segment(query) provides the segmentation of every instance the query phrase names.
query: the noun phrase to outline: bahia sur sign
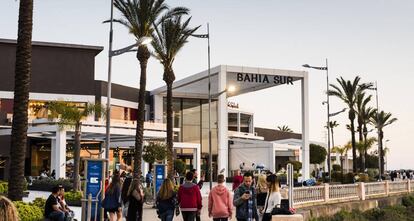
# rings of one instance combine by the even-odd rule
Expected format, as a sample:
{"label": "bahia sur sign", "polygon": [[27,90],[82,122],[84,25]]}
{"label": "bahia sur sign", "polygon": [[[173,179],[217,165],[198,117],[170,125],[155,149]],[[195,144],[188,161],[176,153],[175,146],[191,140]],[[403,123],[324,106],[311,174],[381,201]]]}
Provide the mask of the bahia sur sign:
{"label": "bahia sur sign", "polygon": [[241,73],[237,73],[237,81],[240,82],[259,83],[264,83],[283,84],[288,84],[293,85],[293,78],[288,76],[272,75],[257,74]]}

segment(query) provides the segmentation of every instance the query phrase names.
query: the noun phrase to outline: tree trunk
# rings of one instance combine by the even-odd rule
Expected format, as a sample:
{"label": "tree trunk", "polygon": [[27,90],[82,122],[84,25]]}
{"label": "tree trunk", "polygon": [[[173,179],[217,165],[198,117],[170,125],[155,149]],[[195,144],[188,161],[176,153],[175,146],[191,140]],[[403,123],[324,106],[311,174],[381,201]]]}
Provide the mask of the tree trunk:
{"label": "tree trunk", "polygon": [[80,160],[81,140],[81,124],[80,122],[75,125],[75,133],[74,142],[75,140],[74,149],[74,164],[73,183],[73,190],[76,191],[80,191],[80,168]]}
{"label": "tree trunk", "polygon": [[[363,142],[362,123],[360,119],[359,118],[358,116],[358,128],[359,142],[360,146]],[[362,151],[359,153],[360,157],[360,163],[359,161],[360,166],[359,167],[361,172],[364,172],[364,149],[366,148],[362,148]]]}
{"label": "tree trunk", "polygon": [[350,127],[351,131],[351,142],[352,146],[353,164],[353,172],[355,173],[357,172],[357,168],[356,145],[354,129],[355,129],[354,121],[355,117],[355,112],[351,109],[349,112],[349,119],[351,123]]}
{"label": "tree trunk", "polygon": [[175,76],[173,71],[169,68],[165,68],[164,73],[164,81],[166,82],[167,86],[167,99],[166,103],[167,113],[167,174],[168,178],[172,180],[174,177],[174,169],[173,148],[173,120],[172,99],[172,85],[175,79]]}
{"label": "tree trunk", "polygon": [[136,132],[135,143],[134,166],[133,178],[139,179],[142,174],[141,167],[142,157],[143,141],[144,143],[143,134],[144,130],[145,112],[145,105],[146,83],[146,75],[147,63],[150,56],[148,49],[145,45],[141,45],[138,49],[137,56],[138,61],[139,59],[141,72],[140,79],[140,84],[138,100],[138,111]]}
{"label": "tree trunk", "polygon": [[16,50],[15,75],[14,90],[13,118],[12,127],[10,153],[10,167],[8,191],[8,196],[12,201],[22,200],[24,185],[24,180],[25,158],[27,146],[28,113],[29,90],[30,84],[32,50],[32,42],[33,4],[33,0],[21,0],[19,7],[18,34]]}
{"label": "tree trunk", "polygon": [[367,135],[368,133],[367,128],[365,123],[363,126],[363,134],[364,140],[363,138],[364,145],[364,149],[363,147],[364,152],[363,156],[362,160],[363,158],[363,171],[365,171],[366,167],[366,160],[368,156],[367,151]]}
{"label": "tree trunk", "polygon": [[380,133],[379,136],[379,151],[380,163],[381,171],[381,175],[385,174],[384,171],[384,162],[385,162],[384,158],[383,143],[382,144],[383,137],[383,133],[382,129],[378,132]]}

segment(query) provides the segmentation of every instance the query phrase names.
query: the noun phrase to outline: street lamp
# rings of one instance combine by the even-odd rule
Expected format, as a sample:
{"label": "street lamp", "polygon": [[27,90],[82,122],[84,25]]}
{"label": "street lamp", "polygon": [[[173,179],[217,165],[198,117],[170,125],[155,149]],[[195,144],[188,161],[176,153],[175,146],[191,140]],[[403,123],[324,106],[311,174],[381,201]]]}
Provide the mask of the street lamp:
{"label": "street lamp", "polygon": [[[327,104],[327,124],[326,122],[328,133],[328,159],[327,163],[328,165],[329,183],[331,180],[331,168],[330,155],[331,157],[330,150],[330,131],[329,127],[330,117],[330,112],[329,93],[328,95],[329,87],[329,80],[328,65],[328,61],[326,58],[326,66],[319,67],[313,66],[311,66],[308,64],[301,65],[306,68],[310,68],[318,70],[326,70],[326,84],[327,90],[326,95],[327,93],[327,99],[325,103]],[[340,113],[341,112],[335,114],[335,115]]]}
{"label": "street lamp", "polygon": [[[111,9],[110,22],[109,20],[110,25],[109,38],[108,61],[108,70],[107,93],[106,116],[106,128],[105,151],[105,159],[109,160],[110,135],[110,131],[111,103],[111,86],[112,82],[111,81],[112,59],[113,56],[117,56],[127,52],[135,51],[138,50],[133,48],[142,45],[147,45],[152,41],[152,37],[143,37],[138,39],[136,43],[121,49],[117,50],[112,50],[113,38],[113,14],[114,0],[111,0]],[[109,161],[106,165],[106,171],[109,172]]]}
{"label": "street lamp", "polygon": [[[379,178],[380,183],[382,180],[382,172],[384,172],[385,171],[381,171],[381,164],[382,152],[380,148],[379,141],[380,143],[380,132],[377,124],[377,136],[378,154],[378,160]],[[378,125],[379,117],[379,109],[378,94],[378,90],[377,81],[375,81],[375,87],[373,88],[367,88],[370,90],[375,90],[376,96],[376,104],[377,110],[376,115],[377,123]]]}
{"label": "street lamp", "polygon": [[207,34],[194,34],[191,36],[198,38],[207,38],[208,48],[208,135],[209,155],[209,185],[210,191],[212,188],[212,177],[213,179],[212,172],[212,144],[211,139],[212,141],[211,132],[211,90],[210,61],[210,40],[209,27],[209,23],[207,23]]}

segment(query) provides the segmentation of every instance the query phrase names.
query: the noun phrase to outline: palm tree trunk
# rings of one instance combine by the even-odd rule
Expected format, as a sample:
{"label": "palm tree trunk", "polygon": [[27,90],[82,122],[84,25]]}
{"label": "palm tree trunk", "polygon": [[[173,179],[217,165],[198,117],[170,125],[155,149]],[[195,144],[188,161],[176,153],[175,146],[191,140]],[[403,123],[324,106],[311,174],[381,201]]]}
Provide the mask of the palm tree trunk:
{"label": "palm tree trunk", "polygon": [[363,135],[364,139],[363,137],[364,146],[363,151],[364,151],[363,158],[363,171],[365,171],[366,167],[366,160],[368,156],[367,151],[367,136],[368,132],[367,131],[366,124],[364,124],[363,129]]}
{"label": "palm tree trunk", "polygon": [[80,189],[80,184],[79,186],[80,180],[80,162],[81,138],[81,124],[80,122],[75,125],[75,133],[74,142],[75,140],[74,149],[74,166],[73,185],[73,190],[75,191],[79,191]]}
{"label": "palm tree trunk", "polygon": [[[362,123],[359,118],[358,116],[358,130],[359,140],[359,144],[362,144],[363,142]],[[362,173],[363,171],[364,173],[364,148],[361,149],[363,150],[359,153],[360,155],[360,167],[359,167]]]}
{"label": "palm tree trunk", "polygon": [[16,53],[14,92],[13,117],[11,138],[10,155],[11,156],[8,191],[8,196],[12,201],[22,200],[24,185],[24,180],[25,158],[27,146],[28,113],[29,90],[30,84],[32,50],[32,42],[33,4],[33,0],[21,0],[19,7],[18,33]]}
{"label": "palm tree trunk", "polygon": [[384,159],[383,142],[382,143],[383,137],[383,133],[382,128],[379,132],[380,134],[379,139],[378,143],[379,141],[379,151],[380,163],[381,171],[381,175],[384,174],[384,164],[385,160]]}
{"label": "palm tree trunk", "polygon": [[356,148],[355,134],[354,131],[355,127],[354,122],[355,116],[355,112],[351,109],[349,113],[349,118],[351,122],[350,128],[351,130],[351,142],[352,146],[353,164],[353,172],[356,173],[357,171],[357,165]]}
{"label": "palm tree trunk", "polygon": [[332,148],[335,147],[334,142],[334,132],[332,127],[331,129],[331,136],[332,140],[331,138],[332,142]]}
{"label": "palm tree trunk", "polygon": [[173,70],[169,67],[164,67],[164,72],[163,79],[166,83],[167,87],[167,99],[166,103],[167,113],[167,174],[168,178],[172,180],[174,177],[174,169],[173,148],[173,121],[172,100],[172,86],[175,79],[175,76]]}
{"label": "palm tree trunk", "polygon": [[150,56],[148,49],[145,45],[141,45],[138,49],[137,56],[138,61],[139,59],[141,72],[140,77],[140,84],[138,100],[138,111],[136,132],[135,143],[134,166],[133,178],[139,179],[142,174],[141,167],[142,157],[143,141],[144,143],[143,134],[144,130],[145,112],[145,105],[146,83],[146,75],[147,63]]}

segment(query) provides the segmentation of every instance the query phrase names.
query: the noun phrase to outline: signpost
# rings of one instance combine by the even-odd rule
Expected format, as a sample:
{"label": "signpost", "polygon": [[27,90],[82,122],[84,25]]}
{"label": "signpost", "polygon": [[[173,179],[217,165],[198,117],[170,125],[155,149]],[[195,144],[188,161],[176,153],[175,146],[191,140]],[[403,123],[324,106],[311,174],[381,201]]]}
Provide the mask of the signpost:
{"label": "signpost", "polygon": [[155,193],[158,193],[159,190],[165,178],[165,164],[155,164],[155,183],[154,187]]}
{"label": "signpost", "polygon": [[107,163],[105,159],[85,159],[85,174],[84,197],[82,201],[82,221],[88,221],[92,220],[96,221],[99,220],[103,220],[103,209],[101,205],[102,199],[104,198],[105,176],[106,163]]}

